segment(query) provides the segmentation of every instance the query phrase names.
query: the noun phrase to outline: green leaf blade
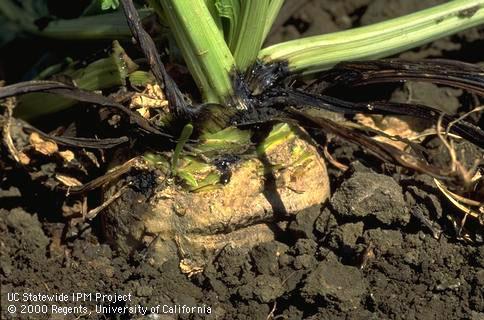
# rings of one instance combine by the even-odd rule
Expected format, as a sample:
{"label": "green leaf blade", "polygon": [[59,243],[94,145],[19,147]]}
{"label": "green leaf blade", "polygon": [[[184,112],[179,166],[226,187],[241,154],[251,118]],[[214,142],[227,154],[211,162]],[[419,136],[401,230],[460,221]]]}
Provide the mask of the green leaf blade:
{"label": "green leaf blade", "polygon": [[119,0],[102,0],[101,3],[101,9],[105,11],[108,10],[114,10],[118,8],[120,4]]}

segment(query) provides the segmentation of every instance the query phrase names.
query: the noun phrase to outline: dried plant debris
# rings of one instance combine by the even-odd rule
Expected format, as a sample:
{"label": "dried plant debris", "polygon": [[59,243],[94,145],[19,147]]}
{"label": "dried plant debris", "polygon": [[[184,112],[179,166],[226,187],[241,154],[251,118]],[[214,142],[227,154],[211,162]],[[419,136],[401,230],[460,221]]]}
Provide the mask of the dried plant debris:
{"label": "dried plant debris", "polygon": [[[28,170],[37,181],[42,176],[50,181],[45,185],[64,188],[80,187],[80,181],[89,181],[105,161],[101,150],[113,148],[134,140],[136,136],[148,133],[171,139],[171,135],[162,132],[138,113],[127,108],[111,99],[95,93],[84,91],[70,85],[53,81],[30,81],[7,86],[0,88],[0,99],[4,99],[5,112],[1,118],[3,125],[3,141],[10,157],[18,164],[29,167]],[[118,138],[89,138],[61,135],[55,132],[51,134],[45,133],[22,120],[15,118],[15,96],[34,92],[56,94],[76,100],[110,108],[128,119],[134,129],[132,137],[122,136]],[[47,168],[47,163],[49,170],[41,170]]]}
{"label": "dried plant debris", "polygon": [[142,116],[147,119],[153,118],[154,112],[161,111],[155,109],[161,109],[162,113],[168,106],[168,102],[163,91],[159,85],[147,84],[143,91],[135,94],[131,97],[129,105],[130,108],[136,110]]}
{"label": "dried plant debris", "polygon": [[344,62],[337,65],[330,71],[324,74],[319,80],[328,83],[328,86],[342,85],[349,86],[360,86],[374,83],[393,82],[400,82],[404,80],[425,81],[463,89],[480,95],[484,95],[484,70],[480,67],[476,65],[453,60],[438,59],[413,61],[407,60],[390,59],[386,60],[380,60],[360,62]]}
{"label": "dried plant debris", "polygon": [[48,156],[58,152],[58,147],[56,143],[54,141],[45,139],[45,140],[36,132],[34,132],[30,134],[29,140],[31,145],[34,149],[36,151],[46,156]]}
{"label": "dried plant debris", "polygon": [[179,89],[174,80],[170,77],[162,63],[154,42],[151,37],[143,28],[139,14],[131,0],[121,0],[123,10],[127,18],[128,24],[134,37],[148,60],[152,72],[158,83],[164,90],[169,102],[170,109],[175,116],[186,116],[185,112],[189,112],[188,106],[189,105],[185,97]]}

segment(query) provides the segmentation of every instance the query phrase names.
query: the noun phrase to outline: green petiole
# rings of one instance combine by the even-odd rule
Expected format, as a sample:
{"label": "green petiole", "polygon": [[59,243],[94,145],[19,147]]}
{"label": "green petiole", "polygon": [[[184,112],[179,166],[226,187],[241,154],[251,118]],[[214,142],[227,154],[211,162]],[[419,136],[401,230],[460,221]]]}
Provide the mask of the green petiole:
{"label": "green petiole", "polygon": [[259,54],[259,59],[266,62],[277,61],[287,61],[291,71],[307,74],[327,69],[341,61],[371,59],[380,58],[391,55],[431,42],[438,38],[446,36],[480,24],[484,23],[484,0],[455,0],[447,3],[398,18],[367,26],[339,32],[290,41],[271,46],[262,50]]}
{"label": "green petiole", "polygon": [[[75,68],[73,63],[56,76],[66,78],[73,82],[74,85],[81,89],[94,91],[127,84],[125,79],[133,72],[139,68],[126,54],[121,46],[115,40],[112,51],[109,57],[97,60],[82,69]],[[28,120],[39,116],[56,112],[69,108],[77,102],[57,95],[39,93],[31,93],[18,98],[18,104],[15,110],[15,116]],[[48,74],[50,70],[47,70],[43,73]],[[48,69],[57,68],[55,66]]]}
{"label": "green petiole", "polygon": [[233,93],[231,73],[235,71],[235,62],[231,53],[204,0],[179,1],[175,0],[151,0],[160,2],[163,13],[159,12],[159,15],[165,17],[181,50],[187,64],[203,96],[205,101],[213,103],[225,103]]}
{"label": "green petiole", "polygon": [[265,27],[265,23],[269,6],[270,0],[247,0],[241,2],[241,14],[235,35],[235,41],[231,44],[230,48],[234,56],[238,69],[243,72],[251,65],[253,64],[262,45]]}
{"label": "green petiole", "polygon": [[180,157],[181,152],[183,148],[193,132],[193,125],[191,124],[187,124],[183,128],[179,139],[174,151],[172,159],[171,170],[173,175],[177,175],[178,165],[178,161]]}

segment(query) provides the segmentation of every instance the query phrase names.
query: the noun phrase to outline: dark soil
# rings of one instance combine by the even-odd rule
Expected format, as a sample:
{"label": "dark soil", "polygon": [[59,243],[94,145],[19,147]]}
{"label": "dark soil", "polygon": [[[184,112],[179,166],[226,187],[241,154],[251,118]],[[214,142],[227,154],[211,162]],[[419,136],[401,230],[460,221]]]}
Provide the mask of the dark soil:
{"label": "dark soil", "polygon": [[[130,258],[119,256],[104,242],[98,231],[98,221],[77,227],[77,235],[66,238],[66,223],[60,213],[45,214],[45,210],[34,209],[48,199],[36,200],[32,190],[26,189],[18,175],[8,174],[1,183],[0,200],[0,233],[1,318],[19,318],[8,313],[7,306],[13,304],[20,308],[21,302],[7,302],[7,293],[25,292],[49,294],[78,292],[131,294],[131,301],[110,304],[118,307],[139,305],[149,307],[160,305],[205,307],[206,313],[151,315],[150,319],[484,319],[484,254],[483,233],[475,232],[467,238],[456,235],[455,221],[462,215],[443,196],[428,177],[388,169],[378,161],[346,143],[336,141],[330,148],[335,158],[351,167],[344,175],[332,168],[332,196],[328,204],[301,212],[294,221],[281,225],[282,230],[277,241],[262,244],[248,252],[237,250],[228,245],[204,271],[189,278],[180,271],[178,258],[174,256],[161,267],[154,267],[144,251],[134,253]],[[278,22],[268,41],[273,42],[372,23],[446,1],[430,0],[384,0],[312,1],[292,0],[287,7],[295,11],[284,12],[286,18]],[[482,51],[476,52],[484,41],[484,29],[473,29],[400,55],[408,58],[444,57],[482,64]],[[443,105],[452,110],[470,98],[461,91],[429,85],[423,90],[417,85],[409,98],[408,85],[389,93],[396,99],[410,99],[431,105]],[[145,319],[140,314],[96,314],[93,310],[91,315],[76,314],[43,316],[23,315],[23,318],[75,319]],[[97,303],[87,301],[69,302],[60,305],[72,307],[82,305],[92,310]],[[33,203],[22,203],[22,199],[33,199]]]}

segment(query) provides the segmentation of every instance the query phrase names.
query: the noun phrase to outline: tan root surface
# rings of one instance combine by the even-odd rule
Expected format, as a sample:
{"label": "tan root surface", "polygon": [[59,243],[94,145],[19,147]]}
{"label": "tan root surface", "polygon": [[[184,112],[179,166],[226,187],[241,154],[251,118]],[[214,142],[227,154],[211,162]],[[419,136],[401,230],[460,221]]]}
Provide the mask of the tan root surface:
{"label": "tan root surface", "polygon": [[[166,177],[158,177],[159,182],[165,181],[165,185],[159,187],[146,204],[146,198],[140,194],[122,197],[114,202],[105,213],[107,234],[121,252],[128,254],[143,246],[148,246],[148,253],[153,263],[160,264],[177,254],[182,260],[181,266],[183,271],[190,273],[199,271],[219,250],[228,245],[250,249],[254,245],[274,239],[277,223],[304,209],[322,204],[329,196],[329,181],[324,161],[312,144],[301,138],[297,137],[285,142],[279,143],[268,148],[266,156],[272,166],[264,166],[260,160],[255,158],[243,161],[233,167],[230,181],[225,185],[208,191],[190,192],[173,183],[166,183]],[[271,188],[267,186],[267,175],[263,170],[269,170],[275,179]],[[303,158],[295,159],[295,154],[300,155],[302,149],[304,154]],[[107,195],[114,193],[115,187]]]}

